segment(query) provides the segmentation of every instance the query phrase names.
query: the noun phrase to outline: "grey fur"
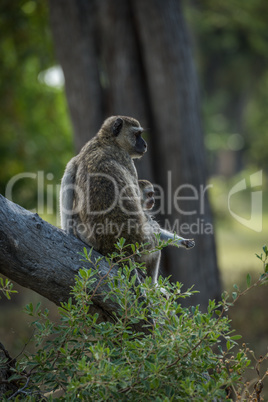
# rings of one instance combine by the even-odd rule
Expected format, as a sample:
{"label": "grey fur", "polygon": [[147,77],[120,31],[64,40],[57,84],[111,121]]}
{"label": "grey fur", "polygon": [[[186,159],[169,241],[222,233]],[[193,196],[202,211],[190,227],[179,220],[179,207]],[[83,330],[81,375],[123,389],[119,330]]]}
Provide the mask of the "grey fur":
{"label": "grey fur", "polygon": [[[120,116],[114,116],[105,120],[100,130],[67,165],[62,181],[60,195],[62,228],[73,234],[102,254],[107,255],[115,251],[115,243],[121,236],[126,239],[126,245],[148,243],[146,247],[149,252],[158,245],[152,226],[148,224],[148,219],[141,206],[137,174],[133,159],[141,157],[146,151],[147,146],[141,135],[143,130],[138,121],[130,117]],[[140,256],[134,254],[133,259],[140,262],[145,262],[147,270],[147,275],[152,277],[152,282],[157,283],[160,255],[160,250]],[[121,230],[115,233],[111,229],[115,227]],[[127,250],[130,256],[132,253],[130,246]]]}
{"label": "grey fur", "polygon": [[151,225],[155,233],[160,233],[160,240],[163,241],[173,240],[173,243],[170,245],[182,247],[188,249],[192,248],[196,245],[193,239],[186,239],[177,235],[166,230],[161,228],[159,224],[153,219],[149,211],[153,208],[154,204],[154,188],[151,182],[144,180],[139,180],[139,184],[141,196],[141,204],[148,219],[148,224]]}
{"label": "grey fur", "polygon": [[74,192],[74,187],[76,172],[76,167],[75,162],[73,157],[67,165],[64,174],[62,178],[60,192],[60,205],[61,227],[70,234],[73,234],[73,214]]}

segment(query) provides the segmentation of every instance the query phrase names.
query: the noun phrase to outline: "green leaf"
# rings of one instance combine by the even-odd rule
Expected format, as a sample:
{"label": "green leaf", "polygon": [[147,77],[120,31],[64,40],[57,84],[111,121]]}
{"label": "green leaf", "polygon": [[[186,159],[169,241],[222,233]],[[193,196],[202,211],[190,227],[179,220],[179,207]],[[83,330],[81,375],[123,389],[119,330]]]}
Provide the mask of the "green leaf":
{"label": "green leaf", "polygon": [[61,347],[60,349],[59,347],[59,351],[63,354],[66,355],[67,353],[65,349]]}
{"label": "green leaf", "polygon": [[83,250],[86,257],[87,258],[88,257],[88,253],[86,247],[84,247]]}
{"label": "green leaf", "polygon": [[35,313],[36,315],[39,311],[41,306],[41,302],[38,302],[35,308]]}
{"label": "green leaf", "polygon": [[264,245],[263,248],[263,250],[267,257],[268,253],[268,250],[266,245]]}
{"label": "green leaf", "polygon": [[237,340],[242,338],[242,336],[240,335],[233,335],[235,336],[231,336],[230,339],[233,340]]}
{"label": "green leaf", "polygon": [[125,241],[125,237],[124,239],[123,237],[119,239],[117,243],[117,244],[120,250],[121,249],[124,247]]}
{"label": "green leaf", "polygon": [[79,271],[79,275],[82,279],[86,279],[87,276],[85,270],[81,269]]}
{"label": "green leaf", "polygon": [[30,303],[27,305],[26,306],[24,310],[28,315],[33,316],[33,305],[34,304]]}
{"label": "green leaf", "polygon": [[268,264],[266,264],[265,267],[265,273],[268,273]]}

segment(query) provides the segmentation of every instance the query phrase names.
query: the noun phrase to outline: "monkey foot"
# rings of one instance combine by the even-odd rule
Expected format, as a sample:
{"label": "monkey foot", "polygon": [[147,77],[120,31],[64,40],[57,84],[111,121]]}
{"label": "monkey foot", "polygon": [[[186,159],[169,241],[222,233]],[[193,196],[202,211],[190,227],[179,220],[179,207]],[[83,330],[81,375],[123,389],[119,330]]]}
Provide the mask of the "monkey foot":
{"label": "monkey foot", "polygon": [[192,239],[184,239],[181,243],[185,248],[189,249],[194,247],[195,245],[195,241]]}

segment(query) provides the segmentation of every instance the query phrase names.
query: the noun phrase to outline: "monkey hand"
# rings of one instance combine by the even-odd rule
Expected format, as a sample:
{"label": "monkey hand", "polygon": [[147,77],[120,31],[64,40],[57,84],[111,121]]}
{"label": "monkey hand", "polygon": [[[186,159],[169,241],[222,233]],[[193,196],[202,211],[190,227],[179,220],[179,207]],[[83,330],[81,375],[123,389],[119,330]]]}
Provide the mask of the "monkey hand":
{"label": "monkey hand", "polygon": [[185,239],[181,240],[181,245],[187,249],[193,248],[195,245],[195,241],[192,239]]}
{"label": "monkey hand", "polygon": [[175,241],[174,245],[188,249],[193,248],[195,245],[195,241],[192,239],[187,239],[180,237],[176,235],[175,236]]}

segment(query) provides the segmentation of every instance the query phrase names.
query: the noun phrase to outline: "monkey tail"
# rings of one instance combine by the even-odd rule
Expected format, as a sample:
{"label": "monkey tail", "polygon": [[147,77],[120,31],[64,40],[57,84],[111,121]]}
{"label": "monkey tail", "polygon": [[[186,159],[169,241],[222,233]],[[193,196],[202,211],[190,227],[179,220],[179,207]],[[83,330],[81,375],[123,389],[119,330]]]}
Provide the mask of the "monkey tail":
{"label": "monkey tail", "polygon": [[74,158],[68,163],[61,182],[60,195],[60,205],[61,225],[62,229],[66,231],[70,234],[74,234],[73,219],[73,212],[74,192],[75,178],[77,169]]}

